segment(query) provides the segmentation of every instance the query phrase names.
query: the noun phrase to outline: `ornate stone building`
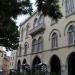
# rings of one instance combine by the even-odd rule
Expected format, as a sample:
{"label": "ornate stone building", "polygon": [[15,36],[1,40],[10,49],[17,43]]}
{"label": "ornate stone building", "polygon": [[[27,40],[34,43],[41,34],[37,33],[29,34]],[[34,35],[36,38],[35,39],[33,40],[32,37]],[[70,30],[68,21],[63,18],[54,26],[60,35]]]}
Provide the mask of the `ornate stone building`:
{"label": "ornate stone building", "polygon": [[59,73],[61,75],[75,75],[75,71],[74,73],[75,67],[75,0],[58,0],[61,2],[59,3],[60,5],[63,16],[58,22],[57,22],[49,17],[48,16],[44,17],[41,13],[39,15],[38,12],[36,12],[30,17],[20,25],[20,31],[19,48],[17,54],[17,70],[20,71],[20,66],[24,64],[28,64],[34,66],[32,65],[43,63],[47,64],[48,70],[51,74],[52,72]]}
{"label": "ornate stone building", "polygon": [[9,56],[4,56],[2,69],[3,73],[2,75],[8,75],[9,71],[10,58]]}

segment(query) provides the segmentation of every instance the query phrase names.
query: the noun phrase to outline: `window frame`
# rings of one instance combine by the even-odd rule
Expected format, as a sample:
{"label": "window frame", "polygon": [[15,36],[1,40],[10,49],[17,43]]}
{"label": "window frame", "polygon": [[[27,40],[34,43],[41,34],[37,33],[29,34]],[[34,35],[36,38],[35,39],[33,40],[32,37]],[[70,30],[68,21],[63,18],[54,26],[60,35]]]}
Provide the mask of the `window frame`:
{"label": "window frame", "polygon": [[28,46],[27,44],[23,45],[25,46],[24,49],[24,55],[26,55],[27,54]]}
{"label": "window frame", "polygon": [[43,51],[43,38],[41,37],[39,37],[38,42],[38,52]]}
{"label": "window frame", "polygon": [[[66,0],[65,3],[66,12],[66,16],[70,16],[73,12],[74,8],[74,0]],[[71,3],[72,3],[72,4],[71,5]]]}
{"label": "window frame", "polygon": [[[72,24],[68,29],[68,44],[70,45],[74,45],[75,43],[75,28]],[[72,28],[71,29],[71,27],[72,27]],[[71,37],[71,35],[72,35],[72,36]]]}
{"label": "window frame", "polygon": [[44,16],[41,14],[39,17],[38,21],[39,25],[44,24]]}
{"label": "window frame", "polygon": [[20,41],[23,41],[23,38],[24,30],[25,29],[21,28],[20,33]]}
{"label": "window frame", "polygon": [[21,56],[21,49],[22,49],[21,45],[19,45],[19,56]]}
{"label": "window frame", "polygon": [[58,37],[57,33],[54,32],[52,35],[51,40],[51,45],[52,49],[55,48],[59,47],[58,46]]}
{"label": "window frame", "polygon": [[37,51],[38,47],[38,43],[36,39],[35,38],[32,42],[32,53],[38,52]]}
{"label": "window frame", "polygon": [[26,26],[26,38],[28,38],[29,26],[29,22]]}

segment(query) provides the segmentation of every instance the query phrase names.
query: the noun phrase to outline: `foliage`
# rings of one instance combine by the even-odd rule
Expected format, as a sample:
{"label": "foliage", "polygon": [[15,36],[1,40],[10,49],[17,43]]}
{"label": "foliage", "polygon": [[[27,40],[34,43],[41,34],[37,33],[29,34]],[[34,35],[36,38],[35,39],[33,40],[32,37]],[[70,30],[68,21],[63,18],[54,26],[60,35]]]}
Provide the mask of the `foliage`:
{"label": "foliage", "polygon": [[36,3],[38,11],[41,12],[42,10],[43,15],[46,16],[48,15],[50,17],[56,20],[56,21],[62,17],[62,13],[61,13],[59,4],[59,0],[36,0]]}
{"label": "foliage", "polygon": [[[16,19],[17,15],[24,14],[29,14],[27,13],[31,14],[32,12],[32,3],[31,5],[30,0],[0,0],[0,45],[4,46],[8,49],[12,49],[10,48],[16,49],[18,45],[18,41],[19,43],[18,39],[19,35],[18,28],[15,23],[13,19]],[[59,4],[59,0],[36,0],[36,4],[37,6],[38,12],[41,12],[45,15],[43,16],[47,16],[47,15],[56,20],[56,21],[62,17],[62,12],[61,14],[60,8],[58,2]]]}
{"label": "foliage", "polygon": [[22,14],[29,14],[27,13],[31,14],[32,10],[31,4],[29,0],[0,0],[0,45],[4,46],[8,49],[12,49],[10,48],[16,49],[18,45],[18,39],[19,35],[18,28],[16,25],[15,21],[12,19],[16,19],[17,15]]}

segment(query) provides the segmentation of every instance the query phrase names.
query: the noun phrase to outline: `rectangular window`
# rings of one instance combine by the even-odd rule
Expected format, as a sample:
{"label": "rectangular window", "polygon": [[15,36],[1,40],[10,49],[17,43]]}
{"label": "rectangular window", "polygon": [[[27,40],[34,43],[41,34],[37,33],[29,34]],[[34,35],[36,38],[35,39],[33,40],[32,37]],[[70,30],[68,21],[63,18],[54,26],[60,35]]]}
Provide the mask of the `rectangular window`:
{"label": "rectangular window", "polygon": [[22,49],[20,44],[19,49],[19,56],[21,56],[21,49]]}
{"label": "rectangular window", "polygon": [[24,38],[28,38],[29,26],[29,22],[26,27],[26,37]]}
{"label": "rectangular window", "polygon": [[33,53],[37,52],[38,46],[38,44],[33,44],[32,47],[32,53]]}
{"label": "rectangular window", "polygon": [[25,46],[24,55],[28,54],[27,53],[27,48],[28,48],[26,44]]}
{"label": "rectangular window", "polygon": [[23,41],[23,32],[24,32],[22,27],[20,34],[22,35],[20,35],[21,39],[20,37],[21,41]]}
{"label": "rectangular window", "polygon": [[72,14],[74,6],[74,1],[72,0],[66,0],[66,16],[68,16]]}
{"label": "rectangular window", "polygon": [[42,15],[41,14],[38,21],[39,25],[44,24],[44,16]]}
{"label": "rectangular window", "polygon": [[71,32],[69,32],[69,45],[72,45],[73,43],[73,33]]}
{"label": "rectangular window", "polygon": [[52,40],[52,48],[56,48],[57,46],[57,40],[58,39],[54,38]]}
{"label": "rectangular window", "polygon": [[52,44],[52,48],[57,48],[58,46],[58,38],[56,33],[55,32],[52,36],[52,40],[51,38],[52,42],[51,46]]}

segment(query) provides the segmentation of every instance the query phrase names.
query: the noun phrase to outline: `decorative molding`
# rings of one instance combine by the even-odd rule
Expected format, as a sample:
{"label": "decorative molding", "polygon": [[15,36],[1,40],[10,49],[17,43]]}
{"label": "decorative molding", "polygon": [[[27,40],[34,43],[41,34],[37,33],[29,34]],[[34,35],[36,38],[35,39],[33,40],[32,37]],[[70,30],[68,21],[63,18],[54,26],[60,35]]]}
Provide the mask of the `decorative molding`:
{"label": "decorative molding", "polygon": [[61,37],[61,33],[58,29],[54,29],[50,32],[49,37],[49,41],[51,36],[54,32],[56,33],[60,36],[58,37]]}
{"label": "decorative molding", "polygon": [[[35,53],[29,53],[30,54],[22,55],[20,57],[22,57],[22,56],[28,56],[28,55],[40,54],[45,52],[49,52],[49,51],[52,52],[52,51],[55,51],[63,48],[75,47],[75,44],[74,45],[66,45],[66,46],[58,47],[58,48],[54,48],[54,49],[48,49],[48,50],[44,50],[39,52],[35,52]],[[19,57],[19,56],[18,57]]]}
{"label": "decorative molding", "polygon": [[75,23],[75,21],[70,21],[66,24],[68,25],[65,25],[64,32],[64,37],[66,33],[68,28],[73,24]]}

